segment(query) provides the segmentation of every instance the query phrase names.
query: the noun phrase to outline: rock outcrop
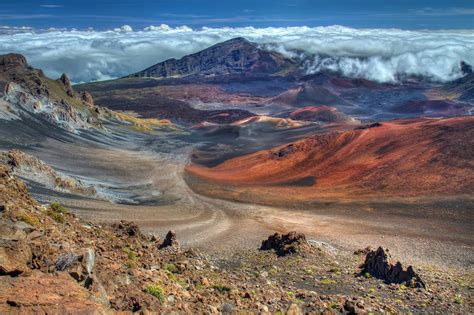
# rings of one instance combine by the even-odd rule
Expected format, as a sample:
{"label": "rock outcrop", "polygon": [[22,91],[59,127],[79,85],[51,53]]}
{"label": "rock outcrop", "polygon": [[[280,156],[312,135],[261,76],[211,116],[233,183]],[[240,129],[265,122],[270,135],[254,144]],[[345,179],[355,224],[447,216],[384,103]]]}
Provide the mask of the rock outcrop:
{"label": "rock outcrop", "polygon": [[166,235],[164,240],[160,246],[159,247],[160,249],[167,248],[175,248],[175,249],[179,248],[179,243],[177,240],[176,233],[173,231],[169,231]]}
{"label": "rock outcrop", "polygon": [[24,56],[20,54],[11,53],[4,55],[0,55],[0,66],[17,66],[24,67],[28,66],[27,60]]}
{"label": "rock outcrop", "polygon": [[306,252],[311,250],[311,247],[307,241],[304,234],[292,231],[286,234],[275,233],[267,238],[269,239],[262,241],[261,245],[260,250],[273,250],[280,256],[285,256],[289,254],[303,254]]}
{"label": "rock outcrop", "polygon": [[42,118],[52,124],[72,132],[77,133],[79,129],[102,128],[98,108],[94,106],[94,102],[90,94],[86,92],[75,92],[66,73],[56,80],[46,77],[42,71],[29,66],[24,56],[16,54],[9,54],[0,56],[0,91],[4,92],[0,100],[0,118],[7,119],[21,119],[25,116],[29,117],[32,113],[36,117]]}
{"label": "rock outcrop", "polygon": [[384,280],[387,283],[405,283],[413,287],[425,288],[425,284],[414,270],[412,266],[410,266],[405,270],[400,262],[393,263],[387,249],[385,251],[381,246],[377,250],[368,252],[362,268],[362,274],[368,273],[374,277]]}

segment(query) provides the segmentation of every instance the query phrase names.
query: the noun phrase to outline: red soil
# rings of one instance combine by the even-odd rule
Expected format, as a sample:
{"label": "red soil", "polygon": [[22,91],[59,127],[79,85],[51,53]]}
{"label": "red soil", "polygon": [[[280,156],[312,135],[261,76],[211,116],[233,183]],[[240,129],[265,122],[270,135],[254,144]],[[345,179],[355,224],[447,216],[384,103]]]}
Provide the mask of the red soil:
{"label": "red soil", "polygon": [[370,128],[359,128],[349,131],[318,135],[290,144],[244,156],[231,159],[213,168],[208,168],[197,165],[189,165],[185,168],[191,178],[214,187],[207,189],[209,193],[223,194],[231,192],[232,198],[243,195],[247,198],[278,198],[292,200],[309,200],[342,198],[355,199],[368,197],[443,196],[465,194],[472,195],[474,191],[474,117],[468,116],[445,119],[421,119],[399,120],[377,124]]}

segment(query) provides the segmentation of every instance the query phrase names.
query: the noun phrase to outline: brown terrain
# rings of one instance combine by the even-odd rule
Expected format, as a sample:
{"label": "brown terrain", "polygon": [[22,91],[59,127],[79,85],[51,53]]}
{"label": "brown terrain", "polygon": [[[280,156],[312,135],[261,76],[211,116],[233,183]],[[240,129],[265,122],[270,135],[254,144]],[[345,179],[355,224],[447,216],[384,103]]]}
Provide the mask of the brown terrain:
{"label": "brown terrain", "polygon": [[[473,148],[474,144],[474,117],[467,116],[447,119],[417,119],[392,121],[359,127],[351,131],[330,133],[311,137],[297,142],[226,161],[212,168],[208,168],[197,165],[190,165],[186,167],[187,174],[210,182],[234,192],[230,194],[237,199],[242,200],[238,195],[241,189],[245,189],[244,198],[253,195],[251,200],[265,200],[275,198],[272,202],[285,201],[331,200],[340,199],[347,200],[384,197],[400,197],[472,195],[474,184]],[[217,189],[216,195],[225,195],[226,193]],[[215,194],[210,190],[209,195]]]}
{"label": "brown terrain", "polygon": [[100,224],[81,220],[58,203],[42,206],[31,198],[23,182],[11,175],[9,167],[0,165],[1,246],[0,251],[0,313],[106,314],[116,312],[172,312],[217,314],[238,312],[295,314],[329,312],[350,313],[436,311],[461,313],[468,312],[472,302],[468,297],[469,276],[465,274],[428,269],[415,271],[412,266],[405,267],[392,259],[387,251],[381,248],[376,251],[369,248],[345,255],[324,245],[307,241],[304,235],[293,232],[284,235],[276,233],[263,241],[258,251],[258,244],[253,245],[254,249],[234,253],[230,258],[214,260],[196,250],[180,248],[178,236],[170,230],[162,241],[157,235],[144,235],[134,223],[122,221],[114,224]]}

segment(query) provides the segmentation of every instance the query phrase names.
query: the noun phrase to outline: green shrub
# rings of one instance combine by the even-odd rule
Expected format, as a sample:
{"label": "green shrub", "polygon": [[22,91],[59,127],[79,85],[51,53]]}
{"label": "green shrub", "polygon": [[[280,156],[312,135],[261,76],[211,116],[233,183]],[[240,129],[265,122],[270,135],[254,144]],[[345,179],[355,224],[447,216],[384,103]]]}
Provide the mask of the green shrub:
{"label": "green shrub", "polygon": [[178,272],[178,268],[176,267],[177,266],[171,263],[167,263],[169,264],[165,264],[164,269],[172,273],[176,273]]}
{"label": "green shrub", "polygon": [[454,298],[454,303],[461,305],[462,305],[464,301],[461,295],[457,294],[456,294]]}
{"label": "green shrub", "polygon": [[324,279],[320,280],[320,283],[326,285],[336,284],[337,282],[335,280],[329,279]]}
{"label": "green shrub", "polygon": [[127,254],[128,260],[126,264],[126,266],[130,269],[136,268],[138,260],[138,256],[137,253],[130,248],[129,247],[125,247],[121,249],[123,250],[122,251]]}
{"label": "green shrub", "polygon": [[150,285],[149,285],[144,288],[144,292],[149,294],[160,300],[160,302],[164,302],[165,298],[165,295],[164,290],[160,285],[156,284],[152,284]]}
{"label": "green shrub", "polygon": [[17,220],[23,221],[24,222],[30,225],[34,226],[38,226],[40,223],[38,219],[30,214],[26,213],[21,213],[16,216]]}
{"label": "green shrub", "polygon": [[69,213],[68,212],[67,209],[57,202],[52,202],[45,213],[55,221],[59,223],[64,223],[65,221],[65,214]]}
{"label": "green shrub", "polygon": [[65,214],[69,213],[68,212],[68,210],[58,202],[54,202],[50,204],[50,209],[51,209],[55,212]]}

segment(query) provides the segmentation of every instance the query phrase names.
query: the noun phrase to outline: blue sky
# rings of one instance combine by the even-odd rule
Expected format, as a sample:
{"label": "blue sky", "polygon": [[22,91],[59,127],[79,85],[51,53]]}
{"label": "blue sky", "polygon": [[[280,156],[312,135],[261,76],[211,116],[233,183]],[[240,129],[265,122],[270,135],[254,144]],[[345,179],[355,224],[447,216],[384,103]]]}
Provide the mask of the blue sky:
{"label": "blue sky", "polygon": [[109,29],[127,24],[136,29],[141,29],[146,26],[164,23],[172,26],[187,25],[193,28],[205,26],[214,27],[229,27],[250,26],[260,27],[271,26],[313,26],[342,25],[357,28],[443,29],[474,29],[474,0],[468,0],[415,0],[369,0],[365,1],[349,0],[243,0],[239,1],[183,0],[146,0],[142,1],[128,0],[67,0],[26,0],[8,1],[2,0],[0,6],[0,26],[27,26],[37,28],[83,28],[92,27],[99,30]]}

